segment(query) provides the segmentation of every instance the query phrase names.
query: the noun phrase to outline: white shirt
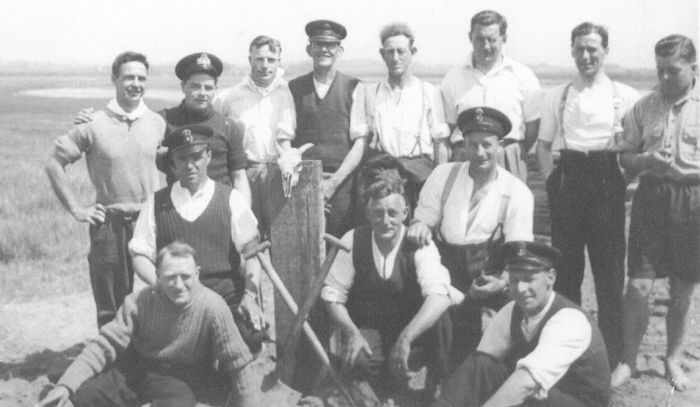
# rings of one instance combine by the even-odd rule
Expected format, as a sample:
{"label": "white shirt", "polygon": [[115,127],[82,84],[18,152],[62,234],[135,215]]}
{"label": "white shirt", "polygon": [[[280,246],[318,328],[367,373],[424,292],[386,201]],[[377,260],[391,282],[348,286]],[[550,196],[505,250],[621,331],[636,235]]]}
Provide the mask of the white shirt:
{"label": "white shirt", "polygon": [[325,97],[329,90],[333,82],[333,80],[329,81],[328,83],[324,83],[317,81],[317,79],[312,75],[314,87],[316,93],[319,98],[321,99],[325,98]]}
{"label": "white shirt", "polygon": [[[524,140],[524,123],[539,119],[540,89],[539,81],[528,67],[503,55],[502,61],[485,74],[472,66],[472,56],[470,56],[468,65],[450,70],[443,80],[441,88],[443,97],[446,121],[451,124],[456,124],[459,113],[469,108],[480,106],[486,106],[495,108],[504,113],[510,120],[512,124],[512,130],[506,137],[518,140]],[[456,129],[451,138],[452,143],[463,139],[460,129]]]}
{"label": "white shirt", "polygon": [[134,121],[142,116],[149,110],[142,98],[137,107],[137,108],[130,112],[126,112],[117,102],[116,98],[112,98],[108,103],[106,107],[115,114],[123,117],[130,121]]}
{"label": "white shirt", "polygon": [[[423,296],[434,295],[448,295],[454,305],[460,303],[465,296],[452,286],[448,270],[441,264],[439,252],[432,243],[415,251],[414,258],[418,282]],[[344,235],[341,240],[346,245],[351,248],[350,252],[339,251],[325,281],[321,296],[324,301],[332,302],[345,303],[354,280],[355,272],[352,249],[354,238],[354,229]],[[384,257],[378,247],[372,233],[372,255],[376,269],[380,277],[385,280],[389,279],[392,274],[397,254],[405,236],[405,227],[401,227],[401,239],[388,255]]]}
{"label": "white shirt", "polygon": [[616,81],[617,98],[614,97],[612,82],[606,75],[602,81],[578,91],[573,83],[569,88],[564,107],[564,115],[563,124],[566,141],[565,145],[561,135],[561,99],[567,84],[562,84],[544,94],[543,99],[538,139],[552,143],[552,153],[558,153],[563,148],[586,152],[605,149],[611,147],[614,141],[615,105],[619,104],[620,115],[625,114],[639,98],[638,91]]}
{"label": "white shirt", "polygon": [[[581,311],[571,308],[565,308],[554,314],[542,328],[538,344],[532,352],[517,362],[516,367],[527,370],[539,386],[535,397],[541,399],[546,398],[549,390],[565,375],[569,368],[585,351],[591,343],[592,333],[591,325],[586,317]],[[515,301],[505,305],[495,316],[486,329],[477,350],[499,358],[505,357],[514,345],[511,338],[510,326],[513,309]],[[532,340],[540,325],[542,320],[551,307],[555,296],[553,291],[544,309],[533,317],[524,319],[521,328],[525,337],[528,341]]]}
{"label": "white shirt", "polygon": [[[520,180],[501,167],[497,167],[497,175],[489,190],[477,205],[470,212],[469,203],[473,190],[474,181],[468,174],[469,162],[443,164],[435,168],[426,181],[421,191],[414,217],[434,230],[440,225],[440,233],[447,243],[458,245],[482,243],[487,241],[498,224],[501,199],[509,199],[505,209],[504,232],[506,241],[520,240],[533,241],[533,218],[534,198],[527,186]],[[455,165],[462,165],[443,209],[441,205],[442,193],[451,169]],[[469,219],[473,219],[469,227],[467,227]]]}
{"label": "white shirt", "polygon": [[[142,207],[134,229],[133,237],[129,243],[129,250],[132,256],[142,255],[155,262],[157,253],[156,244],[156,238],[157,234],[154,207],[154,194],[151,194]],[[247,204],[245,199],[238,190],[232,189],[229,199],[229,205],[231,213],[231,238],[239,252],[243,249],[244,245],[253,239],[258,235],[257,221],[252,211]],[[170,195],[174,208],[183,219],[189,222],[195,221],[204,211],[213,197],[215,188],[215,182],[209,178],[203,187],[193,195],[185,188],[181,186],[179,181],[173,184]]]}
{"label": "white shirt", "polygon": [[[433,141],[447,138],[450,130],[445,122],[441,96],[436,87],[412,75],[407,78],[404,87],[392,89],[387,79],[377,83],[362,83],[357,86],[364,89],[358,92],[351,111],[350,128],[351,138],[366,136],[372,131],[373,135],[370,147],[387,153],[396,157],[406,157],[426,154],[433,158]],[[417,145],[416,134],[420,134],[420,143]]]}
{"label": "white shirt", "polygon": [[296,117],[293,99],[287,83],[281,76],[280,69],[278,75],[270,85],[266,88],[257,87],[248,73],[239,84],[218,93],[213,101],[214,108],[225,116],[244,123],[244,145],[246,156],[249,160],[261,163],[273,161],[279,155],[276,146],[279,140],[291,140],[295,137]]}

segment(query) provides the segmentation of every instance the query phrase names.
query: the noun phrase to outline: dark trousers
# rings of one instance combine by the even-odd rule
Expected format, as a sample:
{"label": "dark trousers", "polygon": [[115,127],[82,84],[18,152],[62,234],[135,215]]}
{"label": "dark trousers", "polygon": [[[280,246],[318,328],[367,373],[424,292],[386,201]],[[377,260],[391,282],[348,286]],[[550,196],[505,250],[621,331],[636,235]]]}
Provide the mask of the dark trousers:
{"label": "dark trousers", "polygon": [[133,283],[133,269],[127,245],[133,234],[133,220],[109,215],[103,224],[91,225],[89,230],[91,244],[88,258],[90,279],[97,310],[98,328],[111,321],[122,304],[124,297],[132,291]]}
{"label": "dark trousers", "polygon": [[[475,352],[468,356],[464,362],[450,378],[442,390],[439,399],[432,404],[433,407],[479,407],[489,399],[501,386],[511,374],[509,370],[502,362],[485,353]],[[553,388],[548,391],[547,399],[541,400],[529,399],[521,406],[532,407],[587,407],[584,402],[565,392]]]}
{"label": "dark trousers", "polygon": [[251,192],[251,208],[258,222],[258,227],[263,241],[269,239],[270,233],[271,221],[269,218],[271,210],[270,205],[271,200],[268,198],[269,188],[268,174],[269,172],[267,163],[253,163],[249,162],[246,172]]}
{"label": "dark trousers", "polygon": [[193,407],[197,404],[195,392],[203,389],[212,382],[220,383],[213,374],[194,368],[175,368],[167,366],[159,366],[140,360],[128,351],[116,364],[81,385],[71,399],[76,407],[130,407],[150,403],[154,407]]}
{"label": "dark trousers", "polygon": [[585,263],[584,250],[587,246],[593,275],[598,306],[598,324],[604,337],[611,366],[616,366],[622,347],[622,295],[624,280],[625,238],[625,184],[617,164],[615,155],[609,152],[586,154],[564,150],[558,165],[546,182],[552,227],[552,244],[562,252],[563,259],[558,268],[554,290],[581,305],[581,285],[583,280]]}

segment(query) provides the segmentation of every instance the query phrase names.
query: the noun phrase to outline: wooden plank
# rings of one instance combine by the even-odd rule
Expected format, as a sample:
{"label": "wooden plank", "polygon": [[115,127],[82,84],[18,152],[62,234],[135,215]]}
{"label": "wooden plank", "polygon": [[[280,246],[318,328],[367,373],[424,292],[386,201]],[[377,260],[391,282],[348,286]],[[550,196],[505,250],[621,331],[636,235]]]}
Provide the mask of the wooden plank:
{"label": "wooden plank", "polygon": [[[325,227],[323,207],[323,196],[321,187],[322,169],[320,161],[302,161],[298,184],[293,188],[291,197],[285,198],[283,194],[281,173],[277,165],[272,165],[269,170],[267,191],[270,200],[271,238],[271,262],[297,304],[302,304],[315,278],[320,272],[320,268],[325,256],[325,244],[323,238]],[[276,291],[275,296],[275,326],[277,349],[277,372],[281,380],[298,390],[309,391],[314,379],[308,370],[310,367],[309,362],[316,362],[305,340],[299,340],[300,345],[294,355],[284,355],[280,345],[287,341],[293,325],[294,316]],[[308,321],[314,326],[314,315],[319,314],[312,312]],[[313,365],[315,373],[319,371],[319,365]],[[298,361],[302,362],[300,367],[296,367]]]}

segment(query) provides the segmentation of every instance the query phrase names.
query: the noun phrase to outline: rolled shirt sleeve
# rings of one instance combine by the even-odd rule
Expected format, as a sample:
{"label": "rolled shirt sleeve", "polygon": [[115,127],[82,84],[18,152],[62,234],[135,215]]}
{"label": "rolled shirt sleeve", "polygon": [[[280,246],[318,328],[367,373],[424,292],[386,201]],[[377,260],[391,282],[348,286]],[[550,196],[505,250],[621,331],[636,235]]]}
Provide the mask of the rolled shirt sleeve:
{"label": "rolled shirt sleeve", "polygon": [[353,249],[352,247],[354,239],[354,229],[344,235],[341,240],[350,250],[348,253],[343,250],[339,250],[326,278],[324,284],[321,294],[321,298],[325,301],[329,302],[346,303],[348,294],[353,284],[355,273],[352,257]]}
{"label": "rolled shirt sleeve", "polygon": [[532,71],[528,69],[524,69],[520,76],[522,88],[523,98],[522,112],[523,116],[523,122],[526,123],[540,119],[540,109],[542,101],[542,93],[539,82],[537,78]]}
{"label": "rolled shirt sleeve", "polygon": [[254,239],[258,236],[258,223],[251,209],[247,204],[245,199],[238,190],[232,189],[229,199],[229,203],[231,214],[231,237],[237,250],[241,252],[246,244]]}
{"label": "rolled shirt sleeve", "polygon": [[[350,139],[353,140],[361,137],[365,137],[369,135],[370,126],[367,114],[367,106],[369,102],[369,96],[368,95],[369,89],[373,87],[372,84],[361,82],[355,87],[353,94],[353,101],[350,114]],[[374,86],[378,86],[375,83]]]}
{"label": "rolled shirt sleeve", "polygon": [[464,294],[457,289],[451,286],[451,281],[449,271],[442,265],[439,253],[434,243],[430,242],[429,244],[417,250],[414,255],[414,260],[416,267],[417,278],[423,297],[431,295],[444,295],[449,297],[451,305],[455,305],[461,303],[464,299]]}
{"label": "rolled shirt sleeve", "polygon": [[419,199],[414,216],[417,220],[425,224],[432,229],[440,225],[442,214],[441,196],[452,165],[461,165],[461,163],[448,163],[436,167],[429,176],[420,192]]}
{"label": "rolled shirt sleeve", "polygon": [[425,82],[426,96],[428,104],[428,108],[426,113],[429,126],[430,126],[430,135],[433,140],[442,140],[449,137],[449,127],[446,123],[442,97],[439,90],[431,84]]}
{"label": "rolled shirt sleeve", "polygon": [[563,92],[563,88],[560,86],[550,91],[544,93],[542,97],[540,124],[538,134],[538,139],[547,142],[552,142],[559,131],[559,101]]}
{"label": "rolled shirt sleeve", "polygon": [[543,327],[537,347],[529,354],[517,362],[516,367],[527,370],[541,389],[535,397],[545,398],[549,390],[565,375],[569,368],[585,351],[591,343],[592,332],[589,321],[581,311],[570,308],[565,308],[553,315]]}
{"label": "rolled shirt sleeve", "polygon": [[86,123],[84,124],[73,127],[68,133],[57,138],[54,143],[54,156],[63,164],[73,163],[80,159],[84,151],[87,151],[92,141],[91,133]]}
{"label": "rolled shirt sleeve", "polygon": [[504,232],[506,241],[530,241],[534,240],[533,229],[534,198],[531,191],[523,183],[518,180],[513,180],[510,200],[506,212],[506,217],[504,227]]}
{"label": "rolled shirt sleeve", "polygon": [[287,85],[280,85],[280,94],[279,99],[281,107],[280,108],[280,113],[279,120],[277,124],[277,141],[286,140],[292,140],[295,138],[296,122],[296,113],[293,100],[293,97]]}
{"label": "rolled shirt sleeve", "polygon": [[616,145],[614,149],[625,152],[633,152],[637,153],[642,152],[643,131],[639,117],[639,102],[625,114],[623,121],[623,135]]}
{"label": "rolled shirt sleeve", "polygon": [[154,194],[151,194],[147,199],[142,206],[134,228],[134,232],[131,240],[129,241],[128,246],[131,256],[134,257],[140,255],[146,257],[154,263],[157,255],[156,240],[156,228],[154,208]]}

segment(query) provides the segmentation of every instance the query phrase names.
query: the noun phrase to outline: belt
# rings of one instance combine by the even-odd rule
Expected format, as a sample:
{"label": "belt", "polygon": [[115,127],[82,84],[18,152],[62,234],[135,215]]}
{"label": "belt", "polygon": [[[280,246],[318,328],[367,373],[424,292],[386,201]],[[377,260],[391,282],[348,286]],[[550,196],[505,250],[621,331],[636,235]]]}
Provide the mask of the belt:
{"label": "belt", "polygon": [[678,178],[657,176],[650,174],[646,174],[640,177],[642,181],[659,184],[674,184],[688,186],[700,186],[700,174],[696,175],[690,175],[683,177]]}
{"label": "belt", "polygon": [[565,168],[575,170],[582,169],[587,167],[594,170],[615,169],[619,169],[617,161],[618,152],[609,150],[598,150],[586,152],[571,150],[560,150],[560,156],[558,160],[554,160],[555,165],[561,165]]}
{"label": "belt", "polygon": [[505,138],[501,140],[500,143],[502,147],[505,147],[509,145],[519,143],[519,144],[523,144],[525,142],[522,140],[518,140],[510,138]]}

